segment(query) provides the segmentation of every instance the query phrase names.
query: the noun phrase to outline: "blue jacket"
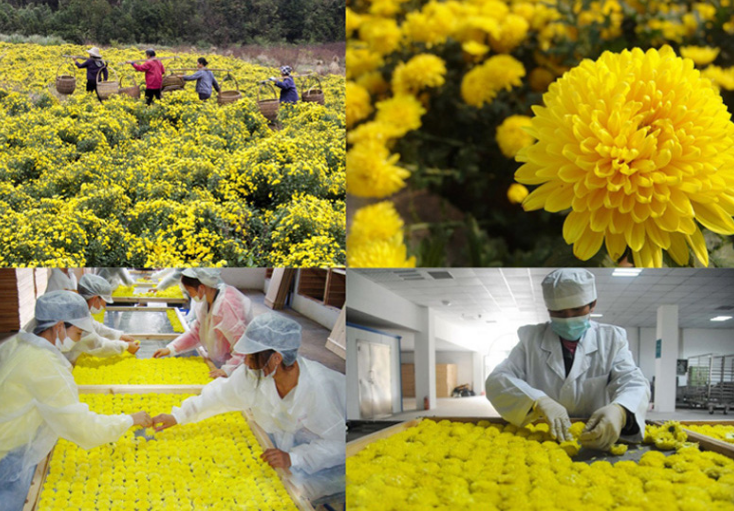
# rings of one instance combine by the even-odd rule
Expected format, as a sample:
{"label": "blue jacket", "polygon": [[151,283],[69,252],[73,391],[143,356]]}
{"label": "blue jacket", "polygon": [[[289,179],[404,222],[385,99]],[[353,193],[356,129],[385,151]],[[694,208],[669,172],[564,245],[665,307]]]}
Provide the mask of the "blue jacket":
{"label": "blue jacket", "polygon": [[87,81],[96,81],[99,70],[102,69],[102,77],[105,82],[108,78],[108,73],[106,63],[100,59],[96,59],[90,58],[81,64],[75,61],[75,65],[79,68],[87,68]]}
{"label": "blue jacket", "polygon": [[211,95],[213,89],[220,93],[220,87],[213,73],[207,69],[200,69],[193,74],[182,77],[186,81],[191,81],[196,80],[196,92],[202,94]]}
{"label": "blue jacket", "polygon": [[282,82],[274,81],[275,85],[281,89],[280,96],[280,103],[298,103],[299,97],[295,83],[292,77],[288,76]]}

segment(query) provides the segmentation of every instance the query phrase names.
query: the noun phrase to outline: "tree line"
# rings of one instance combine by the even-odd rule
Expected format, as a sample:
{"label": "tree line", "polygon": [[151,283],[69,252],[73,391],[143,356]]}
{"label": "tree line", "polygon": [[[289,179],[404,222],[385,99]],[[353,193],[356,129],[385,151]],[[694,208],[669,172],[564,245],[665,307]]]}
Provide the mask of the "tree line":
{"label": "tree line", "polygon": [[301,43],[321,43],[345,40],[345,15],[344,0],[0,0],[0,33],[29,35],[58,36],[71,43],[83,44],[89,42],[105,45],[146,43],[171,46],[183,44],[225,46],[238,44]]}

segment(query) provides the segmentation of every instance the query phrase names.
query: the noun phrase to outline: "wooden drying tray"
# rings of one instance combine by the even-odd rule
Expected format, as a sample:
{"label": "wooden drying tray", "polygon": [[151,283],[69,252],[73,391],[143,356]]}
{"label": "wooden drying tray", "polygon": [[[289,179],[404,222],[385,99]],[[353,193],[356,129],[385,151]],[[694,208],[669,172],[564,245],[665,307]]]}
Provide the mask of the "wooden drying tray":
{"label": "wooden drying tray", "polygon": [[179,310],[175,307],[159,306],[154,307],[140,306],[121,306],[109,305],[106,307],[106,311],[113,312],[128,312],[132,311],[145,312],[166,312],[170,310]]}
{"label": "wooden drying tray", "polygon": [[[418,418],[401,423],[396,424],[348,443],[346,447],[346,456],[350,457],[356,454],[374,441],[385,439],[419,424],[425,418]],[[734,446],[722,441],[686,430],[690,439],[698,443],[704,449],[719,453],[734,459]],[[481,421],[487,421],[491,423],[508,424],[505,420],[495,417],[424,417],[437,422],[444,420],[448,420],[452,422],[477,423]],[[717,424],[728,425],[734,425],[734,421],[705,422],[681,421],[681,425],[690,424],[704,424],[713,425]],[[648,421],[648,424],[662,425],[662,422],[656,422]],[[617,459],[621,461],[621,457],[613,457]],[[570,419],[574,422],[580,419]]]}
{"label": "wooden drying tray", "polygon": [[728,443],[715,438],[692,431],[686,428],[686,425],[713,425],[734,426],[734,420],[729,420],[725,421],[678,421],[686,432],[690,441],[696,442],[707,450],[719,453],[728,457],[734,459],[734,444]]}
{"label": "wooden drying tray", "polygon": [[152,296],[150,297],[142,297],[124,296],[126,297],[112,296],[114,303],[175,303],[184,305],[189,302],[184,298],[172,298]]}
{"label": "wooden drying tray", "polygon": [[[189,385],[110,385],[106,386],[79,386],[80,393],[100,393],[119,394],[130,393],[134,394],[149,393],[175,393],[179,394],[186,393],[199,394],[203,386]],[[46,477],[55,448],[38,464],[31,483],[23,511],[35,511],[37,506]],[[297,486],[293,483],[290,470],[278,468],[275,471],[295,505],[301,511],[315,511],[307,498],[303,496]],[[241,413],[263,451],[275,447],[266,432],[255,422],[249,411]],[[96,389],[90,389],[90,387],[106,387],[106,390]]]}
{"label": "wooden drying tray", "polygon": [[[302,494],[297,486],[293,482],[290,470],[276,467],[275,471],[278,475],[286,490],[298,509],[302,511],[315,511],[307,498]],[[241,413],[245,419],[263,451],[275,447],[269,436],[255,421],[249,410]]]}

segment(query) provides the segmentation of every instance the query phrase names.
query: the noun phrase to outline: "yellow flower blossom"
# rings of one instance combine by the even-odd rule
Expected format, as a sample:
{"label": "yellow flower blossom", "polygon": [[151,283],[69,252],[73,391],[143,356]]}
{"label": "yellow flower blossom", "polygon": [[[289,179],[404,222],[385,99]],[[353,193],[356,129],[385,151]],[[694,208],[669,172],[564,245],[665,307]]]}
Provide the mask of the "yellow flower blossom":
{"label": "yellow flower blossom", "polygon": [[392,79],[392,88],[395,95],[406,94],[415,94],[425,88],[432,88],[439,87],[444,84],[444,77],[446,73],[446,68],[445,63],[440,57],[430,54],[420,54],[411,58],[408,62],[399,64],[394,71]]}
{"label": "yellow flower blossom", "polygon": [[479,107],[492,102],[500,90],[509,90],[513,87],[521,85],[521,78],[525,76],[525,70],[522,64],[514,58],[508,55],[496,55],[467,73],[462,80],[461,89],[462,97],[466,103],[472,106]]}
{"label": "yellow flower blossom", "polygon": [[512,183],[508,189],[507,196],[509,201],[514,204],[520,204],[528,196],[529,192],[525,186],[517,183]]}
{"label": "yellow flower blossom", "polygon": [[395,137],[401,137],[410,131],[417,129],[421,126],[420,118],[425,113],[425,109],[417,99],[413,95],[407,94],[401,94],[389,99],[381,101],[376,104],[377,113],[376,118],[376,122],[391,126]]}
{"label": "yellow flower blossom", "polygon": [[407,170],[395,165],[399,159],[399,154],[391,155],[386,147],[378,142],[372,141],[366,141],[354,145],[347,153],[347,189],[349,193],[363,197],[385,197],[396,192],[405,186],[405,180],[411,175]]}
{"label": "yellow flower blossom", "polygon": [[538,139],[537,143],[520,151],[516,158],[525,164],[516,172],[517,182],[539,186],[523,202],[526,210],[544,209],[555,212],[572,209],[564,222],[563,235],[579,259],[588,260],[605,244],[612,259],[619,258],[629,246],[637,266],[662,266],[662,250],[666,250],[678,264],[685,264],[689,259],[688,245],[703,264],[708,264],[708,254],[703,236],[696,221],[713,232],[734,235],[734,125],[719,95],[693,67],[693,61],[678,58],[668,46],[658,51],[626,50],[618,54],[606,52],[595,62],[586,60],[553,84],[544,98],[544,106],[535,107],[531,133]]}
{"label": "yellow flower blossom", "polygon": [[717,66],[709,65],[702,71],[701,76],[710,80],[714,86],[728,90],[734,90],[734,66],[726,69]]}
{"label": "yellow flower blossom", "polygon": [[402,232],[404,224],[392,203],[386,201],[361,208],[355,212],[351,229],[349,234],[348,243],[359,244],[367,243],[374,240],[392,240],[396,237],[402,238]]}
{"label": "yellow flower blossom", "polygon": [[351,81],[347,81],[346,92],[346,125],[349,129],[353,125],[369,116],[373,110],[369,93],[365,88]]}
{"label": "yellow flower blossom", "polygon": [[509,14],[502,22],[499,35],[497,37],[490,35],[490,43],[493,50],[499,53],[509,53],[519,45],[526,38],[529,27],[528,21],[524,18],[515,14]]}
{"label": "yellow flower blossom", "polygon": [[680,52],[683,57],[692,59],[697,66],[704,66],[709,64],[714,61],[720,52],[719,48],[691,46],[684,46],[686,47],[681,47]]}
{"label": "yellow flower blossom", "polygon": [[415,267],[416,264],[415,257],[407,258],[407,248],[404,244],[396,242],[392,240],[375,240],[368,243],[360,244],[348,244],[348,266],[352,268],[368,267],[389,268]]}
{"label": "yellow flower blossom", "polygon": [[402,35],[396,21],[392,19],[382,18],[371,18],[363,21],[359,29],[360,38],[369,44],[370,49],[381,55],[389,54],[398,48]]}
{"label": "yellow flower blossom", "polygon": [[522,128],[532,126],[532,122],[530,117],[519,115],[515,115],[507,118],[498,126],[496,134],[496,140],[503,154],[509,158],[514,158],[518,151],[524,147],[532,145],[536,139]]}

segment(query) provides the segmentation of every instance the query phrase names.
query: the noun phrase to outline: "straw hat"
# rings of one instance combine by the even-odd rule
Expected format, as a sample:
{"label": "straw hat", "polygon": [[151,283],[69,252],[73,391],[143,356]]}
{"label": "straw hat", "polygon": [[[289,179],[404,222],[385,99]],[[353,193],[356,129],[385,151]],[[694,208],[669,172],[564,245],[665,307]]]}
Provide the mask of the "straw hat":
{"label": "straw hat", "polygon": [[102,58],[99,48],[95,47],[90,48],[92,49],[87,50],[87,52],[90,56],[98,58]]}

